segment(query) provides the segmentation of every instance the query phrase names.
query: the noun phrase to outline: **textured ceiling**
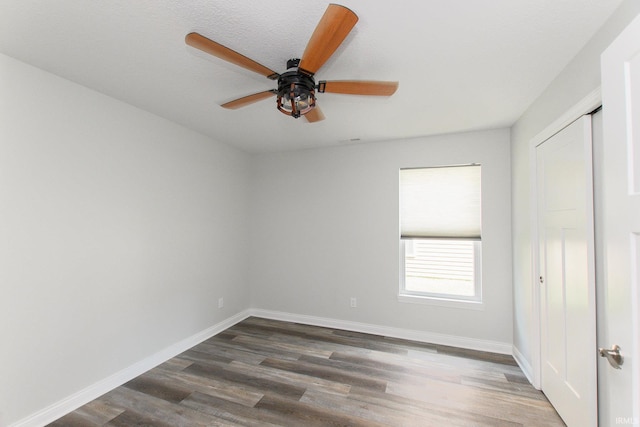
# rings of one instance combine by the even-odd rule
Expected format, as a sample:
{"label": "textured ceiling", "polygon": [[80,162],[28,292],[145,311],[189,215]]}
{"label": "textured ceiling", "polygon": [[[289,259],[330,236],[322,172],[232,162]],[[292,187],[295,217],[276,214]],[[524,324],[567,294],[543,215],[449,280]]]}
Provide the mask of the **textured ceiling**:
{"label": "textured ceiling", "polygon": [[0,52],[171,120],[252,153],[334,145],[354,140],[365,142],[510,126],[549,84],[623,0],[341,0],[359,16],[359,22],[337,52],[316,75],[316,79],[399,80],[399,90],[391,97],[369,97],[319,93],[318,99],[327,120],[312,124],[286,116],[276,110],[275,99],[265,100],[239,110],[224,110],[219,104],[253,93],[275,88],[275,83],[261,76],[185,46],[184,36],[194,30],[277,71],[284,71],[287,59],[300,56],[328,3],[315,0],[190,0],[103,0],[0,0]]}

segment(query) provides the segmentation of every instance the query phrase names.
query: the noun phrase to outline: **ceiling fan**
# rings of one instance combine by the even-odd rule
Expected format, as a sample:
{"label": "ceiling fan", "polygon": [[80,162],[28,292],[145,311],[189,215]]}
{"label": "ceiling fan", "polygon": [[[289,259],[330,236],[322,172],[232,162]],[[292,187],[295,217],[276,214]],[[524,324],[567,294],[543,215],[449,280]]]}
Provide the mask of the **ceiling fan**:
{"label": "ceiling fan", "polygon": [[297,118],[304,116],[308,122],[317,122],[325,118],[316,103],[316,92],[322,92],[359,95],[389,96],[396,92],[399,82],[354,80],[324,81],[315,82],[314,75],[332,55],[348,35],[358,20],[357,15],[345,6],[330,4],[315,29],[301,58],[287,60],[287,71],[280,74],[237,52],[203,36],[194,32],[187,35],[184,39],[188,45],[229,62],[260,74],[272,80],[277,80],[278,88],[248,95],[220,105],[229,109],[237,109],[276,95],[278,110],[287,115]]}

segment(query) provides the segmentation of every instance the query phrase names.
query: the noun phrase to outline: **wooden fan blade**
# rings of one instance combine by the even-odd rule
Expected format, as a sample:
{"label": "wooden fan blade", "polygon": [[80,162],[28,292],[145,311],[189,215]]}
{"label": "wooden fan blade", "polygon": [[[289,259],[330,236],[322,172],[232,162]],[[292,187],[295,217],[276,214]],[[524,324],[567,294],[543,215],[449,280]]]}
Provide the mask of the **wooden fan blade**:
{"label": "wooden fan blade", "polygon": [[317,106],[303,116],[304,117],[306,118],[308,122],[312,123],[324,120],[325,118],[324,114],[322,112],[318,106]]}
{"label": "wooden fan blade", "polygon": [[357,80],[353,81],[348,81],[320,81],[318,85],[318,92],[324,92],[346,94],[360,95],[389,96],[395,93],[398,87],[398,82],[382,81],[361,81]]}
{"label": "wooden fan blade", "polygon": [[251,104],[256,102],[270,97],[275,95],[276,91],[272,90],[257,93],[243,97],[237,99],[226,103],[221,105],[223,108],[232,109],[237,109]]}
{"label": "wooden fan blade", "polygon": [[330,4],[324,14],[313,33],[307,45],[299,64],[299,68],[311,74],[315,74],[320,68],[331,56],[348,35],[358,20],[357,15],[349,9],[343,6],[335,4]]}
{"label": "wooden fan blade", "polygon": [[190,46],[229,62],[249,70],[265,76],[275,81],[279,76],[279,74],[249,58],[235,51],[205,37],[195,32],[188,34],[185,38],[186,44]]}

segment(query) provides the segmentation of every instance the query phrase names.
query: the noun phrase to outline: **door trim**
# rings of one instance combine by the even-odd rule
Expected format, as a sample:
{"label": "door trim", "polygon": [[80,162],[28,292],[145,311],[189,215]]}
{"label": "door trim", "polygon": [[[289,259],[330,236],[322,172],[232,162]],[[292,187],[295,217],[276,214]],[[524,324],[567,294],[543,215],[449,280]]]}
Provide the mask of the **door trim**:
{"label": "door trim", "polygon": [[[536,389],[541,390],[541,304],[538,280],[540,275],[539,268],[538,220],[537,181],[537,155],[536,148],[545,141],[582,116],[590,113],[602,105],[601,87],[597,87],[543,130],[530,140],[529,147],[530,195],[530,247],[531,275],[530,279],[532,308],[530,339],[531,358],[529,366],[524,366],[520,362],[520,367]],[[527,367],[531,368],[531,372],[525,371]]]}

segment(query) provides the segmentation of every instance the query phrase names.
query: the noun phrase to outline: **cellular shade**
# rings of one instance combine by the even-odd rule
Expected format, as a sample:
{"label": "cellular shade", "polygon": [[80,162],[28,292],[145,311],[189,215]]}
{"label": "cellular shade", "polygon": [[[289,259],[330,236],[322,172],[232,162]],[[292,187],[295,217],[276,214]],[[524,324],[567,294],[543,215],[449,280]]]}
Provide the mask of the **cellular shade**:
{"label": "cellular shade", "polygon": [[425,238],[474,239],[479,240],[481,236],[481,165],[476,165],[400,169],[400,214],[401,238]]}

